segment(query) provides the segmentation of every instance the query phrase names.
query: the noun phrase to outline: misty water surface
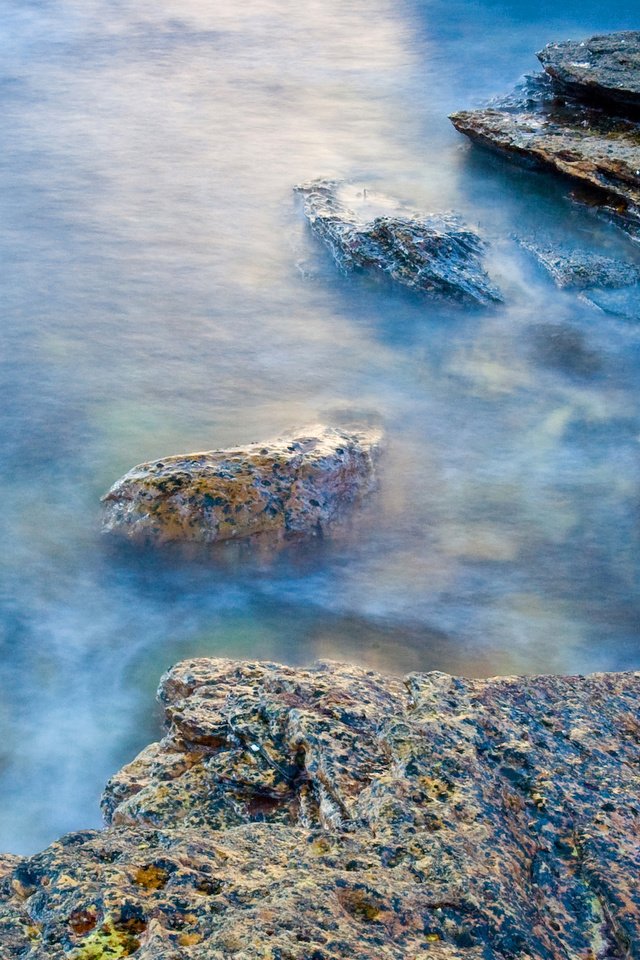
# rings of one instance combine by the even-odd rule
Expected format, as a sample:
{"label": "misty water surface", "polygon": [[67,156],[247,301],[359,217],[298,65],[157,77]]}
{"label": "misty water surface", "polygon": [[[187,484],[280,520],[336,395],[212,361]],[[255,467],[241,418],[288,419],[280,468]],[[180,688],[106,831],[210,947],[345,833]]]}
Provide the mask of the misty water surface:
{"label": "misty water surface", "polygon": [[[1,16],[0,285],[1,626],[0,849],[28,853],[68,830],[99,825],[98,799],[105,779],[159,732],[152,698],[160,674],[175,660],[192,655],[252,656],[303,664],[319,657],[347,659],[389,671],[438,669],[475,675],[638,668],[639,310],[631,294],[614,317],[556,290],[513,239],[534,233],[639,261],[640,251],[619,231],[566,199],[567,186],[475,150],[453,130],[446,115],[505,90],[536,65],[534,52],[550,40],[637,26],[636,0],[547,2],[486,0],[244,0],[5,0]],[[257,556],[235,548],[213,557],[133,552],[101,540],[99,497],[123,471],[145,459],[262,439],[317,421],[345,422],[355,416],[383,422],[388,438],[377,496],[332,538]],[[507,303],[484,311],[430,303],[364,278],[343,278],[305,226],[292,186],[317,175],[350,178],[430,212],[457,211],[493,241],[489,267]]]}

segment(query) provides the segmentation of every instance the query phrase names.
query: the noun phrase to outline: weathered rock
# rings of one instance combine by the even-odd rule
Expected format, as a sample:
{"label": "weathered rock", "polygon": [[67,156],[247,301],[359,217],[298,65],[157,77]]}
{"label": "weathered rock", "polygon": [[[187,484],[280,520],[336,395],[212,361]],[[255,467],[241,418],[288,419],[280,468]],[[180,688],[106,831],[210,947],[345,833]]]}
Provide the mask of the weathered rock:
{"label": "weathered rock", "polygon": [[116,532],[134,540],[162,542],[177,541],[213,542],[265,533],[278,534],[319,532],[372,489],[374,482],[374,460],[380,438],[378,430],[365,430],[353,433],[317,425],[302,433],[244,447],[175,456],[137,466],[116,482],[103,499],[105,506],[103,530]]}
{"label": "weathered rock", "polygon": [[13,870],[20,862],[20,857],[10,854],[0,854],[0,879]]}
{"label": "weathered rock", "polygon": [[589,288],[618,288],[635,284],[640,281],[640,270],[634,263],[585,251],[573,250],[565,250],[560,247],[543,245],[529,241],[520,240],[521,246],[531,253],[550,275],[558,287],[582,290]]}
{"label": "weathered rock", "polygon": [[640,724],[638,717],[640,674],[465,680],[435,673],[395,679],[332,663],[301,671],[274,664],[195,660],[178,665],[163,680],[160,693],[168,723],[168,735],[112,779],[104,796],[110,829],[70,835],[40,854],[19,862],[0,884],[0,940],[3,960],[95,960],[131,956],[145,960],[337,960],[349,956],[366,960],[532,960],[628,958],[640,956]]}
{"label": "weathered rock", "polygon": [[314,230],[329,247],[338,266],[347,273],[357,270],[368,270],[387,275],[396,282],[422,293],[442,295],[463,301],[485,304],[502,300],[500,293],[487,274],[480,260],[487,244],[455,215],[423,216],[403,209],[401,205],[382,197],[377,198],[380,205],[396,208],[396,214],[376,216],[372,219],[363,219],[340,198],[340,190],[343,185],[340,181],[314,180],[295,188],[304,198],[304,212]]}
{"label": "weathered rock", "polygon": [[640,31],[628,31],[595,36],[581,41],[565,41],[548,45],[537,54],[545,70],[553,79],[582,98],[609,101],[612,105],[640,107]]}
{"label": "weathered rock", "polygon": [[551,83],[539,78],[530,78],[526,85],[500,101],[495,101],[485,109],[456,112],[450,118],[456,128],[476,142],[505,154],[513,159],[551,169],[571,179],[581,191],[576,198],[607,211],[636,238],[640,236],[640,125],[628,119],[610,116],[602,110],[587,106],[559,92]]}

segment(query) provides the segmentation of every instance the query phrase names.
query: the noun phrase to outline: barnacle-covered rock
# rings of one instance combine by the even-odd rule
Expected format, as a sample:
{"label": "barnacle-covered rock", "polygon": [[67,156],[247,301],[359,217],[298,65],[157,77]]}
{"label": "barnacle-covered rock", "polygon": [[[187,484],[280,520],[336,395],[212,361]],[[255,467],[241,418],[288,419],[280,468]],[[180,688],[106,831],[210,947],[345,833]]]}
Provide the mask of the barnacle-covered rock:
{"label": "barnacle-covered rock", "polygon": [[619,116],[579,100],[543,76],[530,78],[512,93],[482,109],[453,113],[450,118],[456,128],[476,142],[505,154],[512,159],[547,168],[572,179],[580,191],[578,198],[606,210],[635,237],[640,236],[640,124],[633,119]]}
{"label": "barnacle-covered rock", "polygon": [[349,207],[341,195],[343,182],[319,179],[303,183],[294,189],[304,197],[304,212],[312,228],[329,247],[338,266],[345,272],[368,270],[387,275],[396,282],[422,293],[442,295],[463,301],[485,304],[502,300],[500,292],[490,279],[482,263],[482,255],[487,245],[476,232],[465,225],[458,217],[450,215],[421,215],[405,209],[401,205],[381,196],[368,195],[379,206],[396,212],[365,218]]}
{"label": "barnacle-covered rock", "polygon": [[640,31],[626,31],[596,36],[580,41],[569,40],[548,45],[537,54],[545,70],[553,79],[582,98],[608,101],[616,108],[640,107]]}
{"label": "barnacle-covered rock", "polygon": [[103,527],[106,532],[116,532],[134,540],[162,542],[177,541],[213,542],[265,533],[318,533],[372,489],[374,482],[374,462],[381,432],[371,429],[352,432],[316,425],[299,434],[237,448],[174,456],[137,466],[116,482],[103,499],[105,505]]}

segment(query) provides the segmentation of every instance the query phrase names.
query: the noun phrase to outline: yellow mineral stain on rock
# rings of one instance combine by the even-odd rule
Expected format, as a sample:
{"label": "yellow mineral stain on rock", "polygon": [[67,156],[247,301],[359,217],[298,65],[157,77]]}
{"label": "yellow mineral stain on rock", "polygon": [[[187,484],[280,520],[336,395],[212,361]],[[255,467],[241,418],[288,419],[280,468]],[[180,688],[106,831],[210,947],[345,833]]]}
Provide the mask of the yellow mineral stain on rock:
{"label": "yellow mineral stain on rock", "polygon": [[163,888],[166,884],[169,878],[169,873],[164,869],[154,864],[150,864],[137,870],[134,876],[134,882],[138,885],[148,890],[157,890]]}
{"label": "yellow mineral stain on rock", "polygon": [[196,932],[192,933],[183,933],[179,935],[178,941],[181,946],[192,946],[198,944],[202,942],[203,938],[202,934]]}
{"label": "yellow mineral stain on rock", "polygon": [[86,938],[83,944],[69,954],[69,960],[119,960],[130,956],[136,952],[140,946],[138,939],[126,932],[115,928],[112,921],[108,920],[96,931]]}

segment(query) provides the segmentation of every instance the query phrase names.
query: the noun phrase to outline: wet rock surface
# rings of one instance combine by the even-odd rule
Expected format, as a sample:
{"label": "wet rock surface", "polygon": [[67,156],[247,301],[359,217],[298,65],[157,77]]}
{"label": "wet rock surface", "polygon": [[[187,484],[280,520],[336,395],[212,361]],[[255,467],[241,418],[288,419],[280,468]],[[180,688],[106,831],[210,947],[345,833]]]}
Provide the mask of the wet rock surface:
{"label": "wet rock surface", "polygon": [[522,162],[550,169],[572,179],[578,191],[574,198],[606,211],[637,238],[640,234],[640,126],[634,113],[623,117],[621,109],[602,108],[579,98],[576,87],[570,91],[545,75],[529,78],[513,92],[481,109],[454,113],[450,118],[456,128],[476,142]]}
{"label": "wet rock surface", "polygon": [[616,107],[640,107],[640,31],[628,31],[596,36],[580,41],[566,41],[547,45],[538,55],[545,70],[554,80],[583,98],[610,101]]}
{"label": "wet rock surface", "polygon": [[167,735],[112,778],[104,795],[109,829],[69,835],[37,856],[13,862],[0,885],[0,940],[3,958],[98,960],[114,957],[294,960],[467,958],[631,958],[640,952],[640,725],[638,719],[639,674],[465,680],[438,673],[409,675],[403,681],[331,662],[302,670],[265,663],[194,659],[178,665],[163,678],[160,693],[168,724]]}
{"label": "wet rock surface", "polygon": [[132,540],[157,542],[186,541],[211,542],[262,534],[306,534],[320,532],[372,489],[374,482],[374,462],[381,434],[376,429],[351,432],[317,425],[302,433],[244,447],[167,457],[135,467],[113,485],[104,498],[104,532],[122,534]]}
{"label": "wet rock surface", "polygon": [[566,250],[561,248],[523,240],[519,244],[530,253],[547,272],[559,288],[581,290],[598,287],[615,289],[636,284],[640,281],[640,269],[634,264],[618,259],[580,250]]}
{"label": "wet rock surface", "polygon": [[376,216],[360,215],[341,199],[341,181],[316,180],[299,185],[296,190],[304,199],[304,212],[312,228],[329,247],[338,266],[347,274],[361,269],[388,276],[394,281],[421,293],[440,295],[462,301],[483,305],[502,300],[500,292],[490,279],[482,263],[486,244],[478,234],[453,215],[425,216],[403,209],[402,205],[381,197],[374,197],[382,207],[388,207],[391,212]]}

